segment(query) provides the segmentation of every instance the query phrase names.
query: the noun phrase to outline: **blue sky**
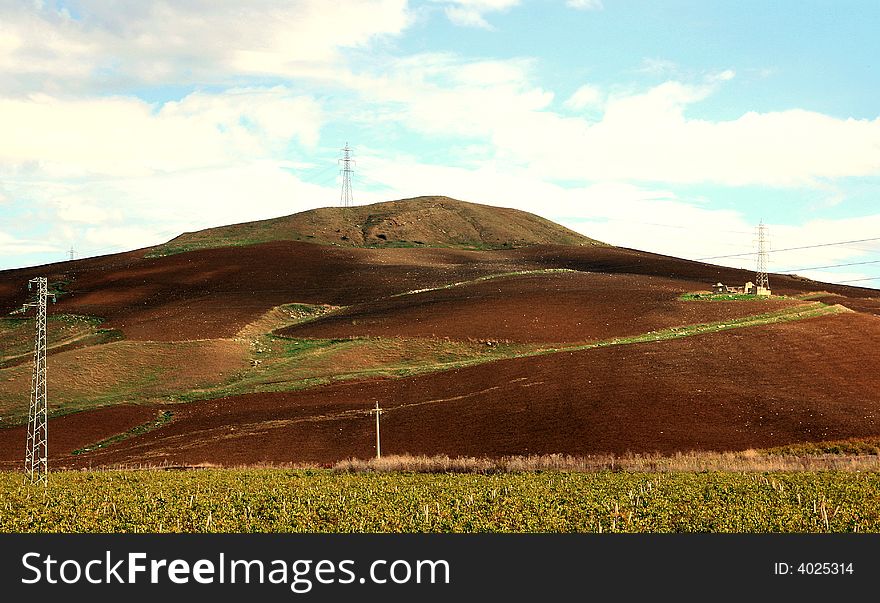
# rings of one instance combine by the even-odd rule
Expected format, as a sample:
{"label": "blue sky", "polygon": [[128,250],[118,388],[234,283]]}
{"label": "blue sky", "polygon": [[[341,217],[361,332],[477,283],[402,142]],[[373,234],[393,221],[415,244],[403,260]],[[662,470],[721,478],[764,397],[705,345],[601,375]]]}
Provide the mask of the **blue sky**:
{"label": "blue sky", "polygon": [[[286,214],[339,203],[338,156],[346,141],[356,149],[355,203],[363,203],[436,193],[531,211],[610,243],[691,258],[735,255],[717,262],[752,268],[753,230],[760,219],[769,225],[772,242],[771,270],[795,271],[825,281],[880,286],[880,70],[880,3],[869,1],[740,2],[601,0],[352,0],[337,7],[317,0],[232,2],[193,0],[169,2],[71,0],[0,2],[0,269],[61,260],[72,246],[80,257],[160,243],[183,231]],[[859,243],[782,250],[855,240]]]}

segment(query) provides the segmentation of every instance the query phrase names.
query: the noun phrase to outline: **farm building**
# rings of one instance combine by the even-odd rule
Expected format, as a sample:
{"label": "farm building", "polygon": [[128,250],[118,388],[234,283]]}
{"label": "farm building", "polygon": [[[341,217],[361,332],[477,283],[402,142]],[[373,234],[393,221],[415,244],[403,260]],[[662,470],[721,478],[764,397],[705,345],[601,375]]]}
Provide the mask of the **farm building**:
{"label": "farm building", "polygon": [[767,296],[771,295],[770,289],[764,287],[756,286],[753,282],[749,281],[742,287],[727,286],[720,282],[716,283],[711,290],[715,294],[744,294],[760,296]]}

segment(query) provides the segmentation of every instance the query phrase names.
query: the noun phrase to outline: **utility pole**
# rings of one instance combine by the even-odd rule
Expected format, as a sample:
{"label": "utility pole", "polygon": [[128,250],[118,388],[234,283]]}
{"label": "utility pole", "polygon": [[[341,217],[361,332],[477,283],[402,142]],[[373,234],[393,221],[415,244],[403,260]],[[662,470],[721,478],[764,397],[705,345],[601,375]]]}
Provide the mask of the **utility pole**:
{"label": "utility pole", "polygon": [[23,311],[32,306],[37,308],[36,329],[34,352],[34,361],[25,457],[25,466],[26,480],[33,484],[47,485],[48,463],[48,412],[46,370],[47,318],[47,298],[51,297],[55,302],[55,294],[48,293],[48,286],[46,277],[39,277],[30,280],[28,284],[29,291],[36,287],[37,297],[35,301],[24,304]]}
{"label": "utility pole", "polygon": [[756,291],[758,295],[769,295],[770,291],[768,272],[768,262],[769,240],[766,225],[761,221],[757,228],[757,237],[758,247],[756,275]]}
{"label": "utility pole", "polygon": [[352,150],[346,141],[345,147],[342,149],[343,157],[337,161],[342,165],[340,171],[342,178],[341,201],[342,207],[350,207],[353,201],[352,194],[351,175],[353,171],[353,166],[356,162],[352,158]]}
{"label": "utility pole", "polygon": [[378,400],[376,402],[375,409],[370,412],[374,412],[376,416],[375,418],[376,434],[376,458],[379,459],[381,458],[381,451],[380,428],[380,414],[384,411],[380,408]]}

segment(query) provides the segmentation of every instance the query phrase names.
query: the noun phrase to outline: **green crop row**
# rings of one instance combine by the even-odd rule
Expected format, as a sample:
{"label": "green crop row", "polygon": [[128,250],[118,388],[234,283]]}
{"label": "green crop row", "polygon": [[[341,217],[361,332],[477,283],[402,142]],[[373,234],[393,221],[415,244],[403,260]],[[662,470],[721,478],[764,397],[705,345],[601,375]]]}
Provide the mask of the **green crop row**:
{"label": "green crop row", "polygon": [[349,473],[320,470],[233,470],[66,472],[51,474],[47,488],[24,485],[21,473],[0,473],[0,532],[23,532],[875,532],[880,531],[880,474],[876,473],[640,473],[612,472],[586,473],[536,472],[483,475],[467,474]]}

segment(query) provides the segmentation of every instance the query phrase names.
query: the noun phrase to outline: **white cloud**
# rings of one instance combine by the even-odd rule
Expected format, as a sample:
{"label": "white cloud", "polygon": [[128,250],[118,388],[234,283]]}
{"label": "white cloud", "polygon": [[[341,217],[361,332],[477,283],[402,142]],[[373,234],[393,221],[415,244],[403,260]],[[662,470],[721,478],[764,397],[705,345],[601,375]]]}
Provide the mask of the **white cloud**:
{"label": "white cloud", "polygon": [[[735,75],[732,70],[703,78],[700,83],[690,84],[671,80],[643,91],[609,96],[600,119],[561,115],[548,109],[554,94],[534,84],[533,63],[522,59],[503,61],[466,61],[451,55],[419,55],[391,65],[380,77],[363,77],[353,84],[371,104],[378,103],[393,107],[383,118],[397,120],[407,128],[431,135],[453,135],[490,141],[499,155],[543,177],[593,181],[608,180],[794,187],[813,186],[826,179],[880,174],[880,119],[842,119],[803,109],[746,113],[735,119],[716,121],[688,117],[687,110],[722,89],[723,84]],[[457,76],[462,70],[475,69],[500,75],[489,84]],[[596,96],[587,90],[582,98],[569,98],[569,107]]]}
{"label": "white cloud", "polygon": [[710,74],[708,79],[711,81],[715,81],[722,82],[732,80],[736,75],[735,71],[731,69],[728,69],[715,74]]}
{"label": "white cloud", "polygon": [[284,87],[233,89],[214,94],[195,92],[179,101],[157,106],[129,97],[70,99],[39,95],[24,99],[0,99],[0,129],[4,134],[4,143],[0,148],[0,172],[13,170],[11,166],[36,163],[43,174],[57,178],[86,175],[142,175],[154,172],[194,168],[228,163],[244,156],[251,158],[266,157],[295,138],[307,146],[316,143],[322,119],[320,106],[310,97],[297,96]]}
{"label": "white cloud", "polygon": [[480,11],[460,6],[449,6],[445,8],[445,14],[450,21],[456,25],[467,27],[474,27],[486,29],[491,29],[492,27],[485,19]]}
{"label": "white cloud", "polygon": [[56,217],[62,221],[89,224],[99,224],[111,221],[120,221],[124,218],[122,212],[119,208],[109,207],[101,207],[88,200],[76,195],[71,195],[65,197],[53,198],[52,203],[57,206]]}
{"label": "white cloud", "polygon": [[503,11],[519,4],[520,0],[432,0],[443,4],[445,14],[453,24],[465,27],[474,27],[486,29],[492,29],[491,24],[483,17],[486,13]]}
{"label": "white cloud", "polygon": [[10,234],[0,231],[0,258],[5,256],[11,258],[21,255],[33,253],[47,253],[60,252],[60,248],[56,245],[42,241],[23,239],[15,237]]}
{"label": "white cloud", "polygon": [[679,72],[679,67],[675,62],[665,59],[653,57],[643,58],[641,66],[635,72],[656,76],[670,76]]}
{"label": "white cloud", "polygon": [[283,162],[264,160],[243,163],[233,166],[174,173],[156,177],[126,180],[115,184],[102,193],[107,201],[115,196],[125,198],[129,207],[143,220],[179,232],[189,230],[286,215],[309,208],[336,204],[339,190],[334,186],[327,188],[305,183],[286,169]]}
{"label": "white cloud", "polygon": [[91,227],[77,233],[78,239],[85,244],[83,255],[89,256],[94,255],[88,251],[93,249],[108,250],[129,250],[152,246],[160,242],[165,237],[157,236],[157,230],[154,225],[143,226],[105,225],[100,227]]}
{"label": "white cloud", "polygon": [[178,0],[171,2],[72,0],[68,3],[77,18],[46,3],[23,3],[4,7],[0,31],[0,86],[9,93],[25,93],[37,86],[49,92],[97,83],[116,86],[134,83],[226,83],[236,75],[288,75],[313,73],[339,62],[340,48],[361,47],[383,36],[399,34],[412,20],[405,0],[349,0],[341,10],[329,10],[324,0],[254,0],[246,4],[205,0]]}
{"label": "white cloud", "polygon": [[582,85],[565,101],[564,106],[569,109],[574,110],[583,110],[581,109],[600,107],[603,103],[603,95],[600,89],[595,86],[589,85]]}
{"label": "white cloud", "polygon": [[601,10],[604,8],[602,0],[566,0],[566,6],[580,10]]}
{"label": "white cloud", "polygon": [[[79,257],[127,250],[162,243],[183,232],[294,213],[315,207],[333,205],[338,202],[338,188],[334,185],[323,187],[305,183],[290,171],[290,162],[270,160],[241,161],[234,165],[185,170],[134,177],[69,181],[61,184],[38,180],[17,185],[16,194],[29,209],[40,214],[44,222],[53,225],[47,240],[60,241],[60,245],[15,239],[0,232],[0,251],[6,250],[8,257],[0,252],[0,269],[16,265],[15,257],[29,253],[54,252],[67,245],[74,245]],[[358,195],[359,202],[366,201],[366,196]]]}
{"label": "white cloud", "polygon": [[370,103],[386,103],[394,109],[387,115],[416,131],[445,136],[454,135],[466,137],[492,137],[494,132],[514,125],[517,118],[546,108],[553,101],[554,93],[529,85],[529,75],[534,67],[534,62],[526,59],[502,60],[462,60],[450,54],[437,53],[418,55],[394,62],[386,72],[378,76],[364,76],[353,84]]}

